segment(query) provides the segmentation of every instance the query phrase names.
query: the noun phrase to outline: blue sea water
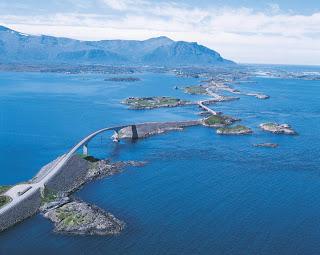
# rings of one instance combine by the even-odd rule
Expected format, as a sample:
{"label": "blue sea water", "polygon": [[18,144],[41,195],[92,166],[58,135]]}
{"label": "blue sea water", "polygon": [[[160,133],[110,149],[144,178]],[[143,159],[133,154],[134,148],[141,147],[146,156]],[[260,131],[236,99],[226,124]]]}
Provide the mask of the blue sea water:
{"label": "blue sea water", "polygon": [[[38,215],[0,234],[0,254],[165,254],[260,254],[305,254],[320,254],[320,173],[319,168],[320,140],[320,81],[310,81],[287,79],[255,78],[256,83],[241,83],[237,88],[243,91],[255,91],[265,93],[272,97],[268,100],[259,100],[252,97],[242,96],[240,100],[211,106],[227,114],[241,118],[243,123],[256,131],[252,136],[218,136],[213,129],[202,127],[192,127],[180,132],[173,132],[134,142],[123,142],[114,145],[110,139],[111,133],[98,137],[90,146],[91,152],[102,157],[110,157],[114,160],[145,160],[149,163],[143,168],[131,168],[118,175],[93,182],[77,192],[76,196],[105,209],[126,222],[127,227],[120,235],[109,237],[62,236],[52,232],[52,223]],[[144,96],[165,95],[195,100],[200,97],[183,94],[180,90],[173,90],[174,86],[196,85],[199,81],[195,79],[179,78],[166,74],[138,74],[142,81],[134,83],[103,82],[103,75],[72,75],[33,73],[0,73],[0,176],[1,184],[11,184],[29,179],[46,163],[63,153],[88,133],[100,128],[113,125],[150,121],[172,121],[198,118],[198,109],[193,106],[143,111],[133,111],[121,104],[121,100],[129,96]],[[258,125],[267,120],[291,124],[298,132],[300,136],[285,136],[268,134],[259,130]],[[280,143],[277,149],[255,148],[251,145],[263,142]]]}

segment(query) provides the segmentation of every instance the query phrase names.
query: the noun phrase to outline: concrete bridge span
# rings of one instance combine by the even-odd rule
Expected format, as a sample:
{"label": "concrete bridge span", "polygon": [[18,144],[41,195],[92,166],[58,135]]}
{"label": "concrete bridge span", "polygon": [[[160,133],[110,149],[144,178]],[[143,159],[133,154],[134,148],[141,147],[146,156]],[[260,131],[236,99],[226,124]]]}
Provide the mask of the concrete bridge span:
{"label": "concrete bridge span", "polygon": [[72,161],[73,157],[78,150],[82,148],[85,155],[89,155],[88,146],[89,142],[99,134],[109,131],[119,132],[123,128],[132,126],[133,135],[136,131],[136,125],[122,125],[124,126],[109,127],[98,130],[85,137],[65,154],[59,158],[52,164],[51,163],[48,170],[47,168],[46,174],[38,180],[34,182],[32,181],[15,185],[3,194],[11,198],[12,201],[0,208],[0,232],[25,219],[31,216],[37,212],[41,205],[41,194],[46,186],[51,180],[55,178],[69,161]]}

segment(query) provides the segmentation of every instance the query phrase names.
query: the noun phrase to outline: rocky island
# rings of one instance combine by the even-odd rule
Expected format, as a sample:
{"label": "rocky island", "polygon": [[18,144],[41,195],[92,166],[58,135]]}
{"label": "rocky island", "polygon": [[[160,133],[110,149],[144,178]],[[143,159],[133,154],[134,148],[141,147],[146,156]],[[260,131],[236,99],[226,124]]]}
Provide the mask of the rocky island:
{"label": "rocky island", "polygon": [[[228,92],[233,94],[242,95],[252,96],[259,99],[268,99],[271,97],[269,96],[261,93],[253,92],[246,93],[234,88],[227,84],[223,82],[212,79],[213,80],[203,81],[206,83],[196,86],[191,86],[185,87],[184,92],[189,94],[196,95],[206,95],[211,96],[217,99],[219,96],[224,97],[222,96],[217,94],[219,91]],[[219,100],[222,101],[228,101],[226,100]],[[239,98],[235,98],[233,99],[237,99]]]}
{"label": "rocky island", "polygon": [[103,81],[119,82],[136,82],[141,80],[140,78],[134,77],[115,77],[111,78],[108,78]]}
{"label": "rocky island", "polygon": [[123,103],[130,106],[131,109],[151,109],[163,107],[173,107],[191,104],[189,101],[187,101],[175,98],[169,97],[161,97],[158,96],[154,97],[141,97],[143,98],[135,97],[131,97],[124,100]]}
{"label": "rocky island", "polygon": [[104,211],[96,206],[90,205],[84,202],[75,200],[70,202],[68,198],[60,198],[60,201],[63,201],[62,204],[49,209],[43,210],[43,215],[47,218],[54,222],[55,229],[54,231],[58,233],[68,234],[85,235],[110,235],[119,234],[123,230],[125,226],[124,222],[118,219],[113,215]]}
{"label": "rocky island", "polygon": [[208,95],[208,94],[207,90],[205,86],[200,85],[198,86],[189,86],[184,88],[184,92],[192,95]]}
{"label": "rocky island", "polygon": [[247,93],[246,95],[255,97],[259,99],[268,99],[271,97],[269,96],[264,94],[258,93]]}
{"label": "rocky island", "polygon": [[258,144],[255,144],[252,146],[257,147],[261,147],[270,148],[274,148],[278,147],[278,144],[274,143],[262,143]]}
{"label": "rocky island", "polygon": [[111,137],[114,141],[118,141],[121,139],[136,139],[145,138],[154,135],[161,134],[166,132],[175,130],[176,131],[180,131],[187,127],[194,126],[202,124],[202,120],[189,120],[191,121],[187,121],[165,122],[153,122],[141,124],[139,124],[132,126],[125,127],[121,129]]}
{"label": "rocky island", "polygon": [[78,178],[76,182],[68,192],[56,192],[52,191],[47,188],[42,192],[40,212],[46,218],[47,218],[53,222],[55,227],[55,232],[63,234],[84,235],[111,235],[120,233],[125,228],[125,223],[117,218],[112,214],[94,205],[89,204],[71,197],[72,193],[80,188],[85,184],[90,181],[112,175],[122,172],[124,167],[133,166],[137,167],[145,165],[145,162],[128,161],[122,162],[117,162],[113,163],[108,160],[102,160],[89,156],[76,155],[73,164],[78,165],[83,165],[83,161],[87,161],[86,174],[82,178]]}
{"label": "rocky island", "polygon": [[254,132],[249,128],[241,125],[237,125],[237,126],[230,127],[218,128],[217,130],[217,134],[224,135],[241,135],[250,134]]}
{"label": "rocky island", "polygon": [[220,127],[224,127],[232,124],[236,121],[240,121],[240,119],[237,119],[229,116],[223,115],[217,114],[219,115],[212,115],[207,118],[206,118],[202,121],[203,125],[211,127],[216,127],[216,128]]}
{"label": "rocky island", "polygon": [[265,131],[270,132],[276,134],[277,134],[296,135],[297,133],[290,127],[291,126],[287,124],[269,123],[262,123],[264,124],[260,124],[260,128]]}

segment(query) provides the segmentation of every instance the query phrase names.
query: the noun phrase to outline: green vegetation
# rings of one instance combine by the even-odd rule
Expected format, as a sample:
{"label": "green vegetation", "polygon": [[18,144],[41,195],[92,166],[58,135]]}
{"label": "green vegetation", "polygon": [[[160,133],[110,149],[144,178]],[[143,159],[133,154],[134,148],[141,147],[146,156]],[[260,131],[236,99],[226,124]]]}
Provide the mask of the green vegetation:
{"label": "green vegetation", "polygon": [[126,99],[123,103],[128,105],[133,109],[149,109],[163,107],[173,107],[186,104],[188,102],[186,101],[175,98],[169,97],[144,97],[142,98],[130,98]]}
{"label": "green vegetation", "polygon": [[9,203],[12,199],[10,197],[6,196],[2,196],[4,195],[0,196],[0,208]]}
{"label": "green vegetation", "polygon": [[46,188],[42,194],[41,201],[41,203],[42,205],[48,203],[55,201],[58,197],[58,194],[55,192],[51,191],[47,189]]}
{"label": "green vegetation", "polygon": [[206,88],[200,85],[201,86],[193,86],[185,87],[184,92],[189,94],[196,95],[207,95],[207,93]]}
{"label": "green vegetation", "polygon": [[114,78],[109,78],[104,80],[106,81],[121,82],[133,82],[140,81],[140,78],[134,77],[112,77]]}
{"label": "green vegetation", "polygon": [[204,120],[204,125],[215,127],[221,127],[225,126],[230,125],[234,122],[238,120],[239,119],[235,119],[229,116],[223,115],[212,115],[205,119]]}
{"label": "green vegetation", "polygon": [[221,125],[228,125],[228,122],[226,120],[227,117],[219,115],[211,115],[211,116],[205,119],[204,122],[205,124],[210,126]]}
{"label": "green vegetation", "polygon": [[225,127],[217,129],[217,133],[220,134],[248,134],[252,133],[252,130],[249,128],[245,126],[239,125],[231,127]]}
{"label": "green vegetation", "polygon": [[86,223],[86,219],[85,215],[78,213],[75,211],[70,211],[69,211],[61,208],[57,209],[57,216],[59,220],[62,224],[63,225],[68,227],[85,224]]}
{"label": "green vegetation", "polygon": [[4,186],[0,186],[0,195],[4,193],[12,187],[13,186],[6,185]]}
{"label": "green vegetation", "polygon": [[95,158],[95,157],[82,154],[78,154],[80,157],[92,163],[97,162],[101,159]]}
{"label": "green vegetation", "polygon": [[275,123],[274,123],[266,123],[262,125],[267,128],[268,128],[272,129],[270,128],[275,129],[279,127],[279,125]]}

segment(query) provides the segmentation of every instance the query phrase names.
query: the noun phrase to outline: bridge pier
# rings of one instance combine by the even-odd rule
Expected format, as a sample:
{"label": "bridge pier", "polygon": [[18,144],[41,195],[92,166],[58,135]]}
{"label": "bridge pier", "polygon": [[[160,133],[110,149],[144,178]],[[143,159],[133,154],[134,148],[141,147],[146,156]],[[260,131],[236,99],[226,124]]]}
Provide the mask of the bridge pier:
{"label": "bridge pier", "polygon": [[83,155],[88,156],[88,144],[84,144],[82,150],[83,148]]}
{"label": "bridge pier", "polygon": [[112,136],[113,142],[120,142],[118,131],[114,130],[114,134]]}

